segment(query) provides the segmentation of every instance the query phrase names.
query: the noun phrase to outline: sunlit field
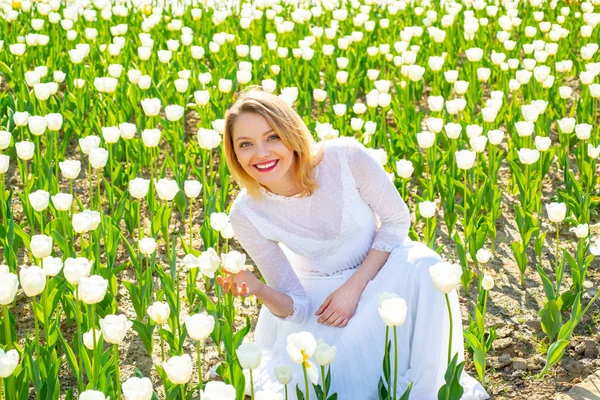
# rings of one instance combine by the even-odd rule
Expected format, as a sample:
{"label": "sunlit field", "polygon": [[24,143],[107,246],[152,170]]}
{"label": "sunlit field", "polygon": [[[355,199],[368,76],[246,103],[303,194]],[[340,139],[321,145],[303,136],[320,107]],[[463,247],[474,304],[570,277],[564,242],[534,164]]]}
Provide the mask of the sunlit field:
{"label": "sunlit field", "polygon": [[[0,348],[0,379],[4,399],[245,399],[307,399],[309,383],[323,400],[336,399],[326,384],[337,377],[326,373],[335,360],[333,344],[319,344],[309,331],[288,340],[289,361],[312,371],[302,385],[277,393],[255,390],[248,374],[262,362],[253,333],[260,305],[254,297],[243,298],[224,293],[215,280],[249,267],[261,274],[237,242],[227,214],[239,189],[225,165],[222,143],[225,110],[233,104],[237,92],[254,84],[281,97],[298,111],[318,142],[348,135],[366,145],[388,173],[411,212],[411,238],[439,252],[444,262],[432,277],[439,291],[458,290],[463,316],[465,363],[450,360],[441,399],[460,399],[462,389],[456,380],[463,369],[480,381],[493,398],[558,398],[599,368],[600,278],[596,256],[600,254],[599,195],[600,0],[584,1],[503,0],[425,1],[386,0],[306,2],[271,0],[242,3],[58,0],[0,0]],[[389,328],[389,354],[372,368],[381,369],[380,400],[393,399],[395,349],[392,335],[403,323],[400,300],[384,294],[377,310]],[[289,366],[281,365],[277,377],[283,385],[289,382]]]}

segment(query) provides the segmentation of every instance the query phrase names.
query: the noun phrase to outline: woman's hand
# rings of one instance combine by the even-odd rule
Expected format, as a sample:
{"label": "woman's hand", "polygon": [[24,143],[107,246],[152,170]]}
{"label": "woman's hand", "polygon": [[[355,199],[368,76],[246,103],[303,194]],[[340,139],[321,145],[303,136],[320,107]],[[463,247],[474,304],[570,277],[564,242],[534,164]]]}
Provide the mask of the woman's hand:
{"label": "woman's hand", "polygon": [[337,327],[345,327],[354,314],[362,293],[361,287],[349,281],[348,281],[328,296],[314,315],[321,315],[317,322]]}
{"label": "woman's hand", "polygon": [[223,289],[225,294],[231,292],[236,296],[245,296],[256,295],[262,290],[264,283],[254,276],[250,270],[243,270],[238,273],[233,275],[233,283],[232,280],[232,274],[226,277],[218,276],[217,278],[217,282]]}

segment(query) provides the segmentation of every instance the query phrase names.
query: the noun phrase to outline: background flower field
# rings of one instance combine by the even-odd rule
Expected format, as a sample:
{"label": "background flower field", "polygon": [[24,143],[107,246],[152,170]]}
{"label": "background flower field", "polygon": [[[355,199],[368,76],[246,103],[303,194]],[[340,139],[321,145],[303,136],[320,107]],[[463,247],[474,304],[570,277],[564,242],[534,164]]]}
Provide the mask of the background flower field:
{"label": "background flower field", "polygon": [[[465,334],[465,369],[480,380],[494,398],[562,398],[575,385],[599,368],[600,278],[596,256],[600,254],[597,159],[600,153],[598,98],[600,94],[600,1],[343,1],[304,2],[269,0],[250,4],[203,2],[175,4],[137,0],[129,2],[0,0],[0,303],[2,307],[0,369],[5,399],[38,399],[87,398],[196,398],[202,385],[204,398],[243,398],[247,389],[237,347],[252,340],[259,305],[254,297],[242,299],[221,292],[214,279],[249,265],[229,223],[228,209],[239,190],[225,166],[222,150],[223,117],[238,91],[254,84],[280,96],[300,113],[318,142],[348,135],[365,144],[390,176],[412,213],[411,239],[424,242],[462,270],[459,287]],[[234,395],[208,381],[231,383]],[[263,393],[261,398],[283,398]]]}

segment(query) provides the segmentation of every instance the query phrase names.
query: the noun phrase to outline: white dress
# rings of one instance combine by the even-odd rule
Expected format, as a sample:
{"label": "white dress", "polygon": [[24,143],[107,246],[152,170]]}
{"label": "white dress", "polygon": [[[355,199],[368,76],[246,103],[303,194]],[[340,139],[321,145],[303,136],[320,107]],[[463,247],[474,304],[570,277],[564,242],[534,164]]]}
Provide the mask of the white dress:
{"label": "white dress", "polygon": [[[441,260],[439,255],[423,244],[409,239],[410,214],[406,205],[383,168],[361,143],[352,138],[339,138],[324,142],[324,156],[314,171],[319,187],[310,197],[280,196],[262,188],[263,200],[255,201],[243,189],[233,202],[230,212],[230,219],[236,238],[255,263],[269,286],[290,296],[293,300],[294,314],[284,319],[274,315],[266,306],[262,306],[255,331],[255,341],[264,352],[260,367],[253,371],[255,390],[273,390],[283,392],[283,387],[275,378],[274,367],[285,364],[294,367],[294,378],[288,386],[289,399],[296,399],[295,391],[296,383],[304,391],[302,365],[293,364],[286,351],[287,337],[293,332],[307,331],[337,348],[336,358],[331,365],[331,394],[337,391],[339,400],[378,400],[377,389],[382,370],[385,336],[385,326],[378,313],[378,298],[381,292],[394,292],[406,300],[408,308],[406,322],[398,328],[398,398],[413,380],[411,399],[427,400],[436,399],[439,387],[443,385],[446,368],[449,321],[444,295],[434,288],[428,268]],[[344,283],[358,268],[371,248],[391,253],[386,263],[364,290],[354,315],[344,329],[318,323],[315,313],[327,296]],[[464,358],[462,326],[457,294],[454,290],[450,295],[453,318],[453,354],[458,352],[461,362]],[[462,399],[489,399],[483,387],[464,372],[461,381],[465,391]],[[311,399],[317,398],[310,384]]]}

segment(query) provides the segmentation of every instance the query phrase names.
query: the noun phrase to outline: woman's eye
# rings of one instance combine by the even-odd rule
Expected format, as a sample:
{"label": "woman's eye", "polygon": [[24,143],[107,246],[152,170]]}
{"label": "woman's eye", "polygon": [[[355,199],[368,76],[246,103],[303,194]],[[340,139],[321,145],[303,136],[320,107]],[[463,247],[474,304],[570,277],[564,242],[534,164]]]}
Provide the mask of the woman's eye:
{"label": "woman's eye", "polygon": [[239,147],[245,147],[247,146],[243,146],[249,142],[242,142]]}
{"label": "woman's eye", "polygon": [[279,138],[279,136],[277,135],[273,135],[268,138],[274,138],[272,137],[276,138]]}

